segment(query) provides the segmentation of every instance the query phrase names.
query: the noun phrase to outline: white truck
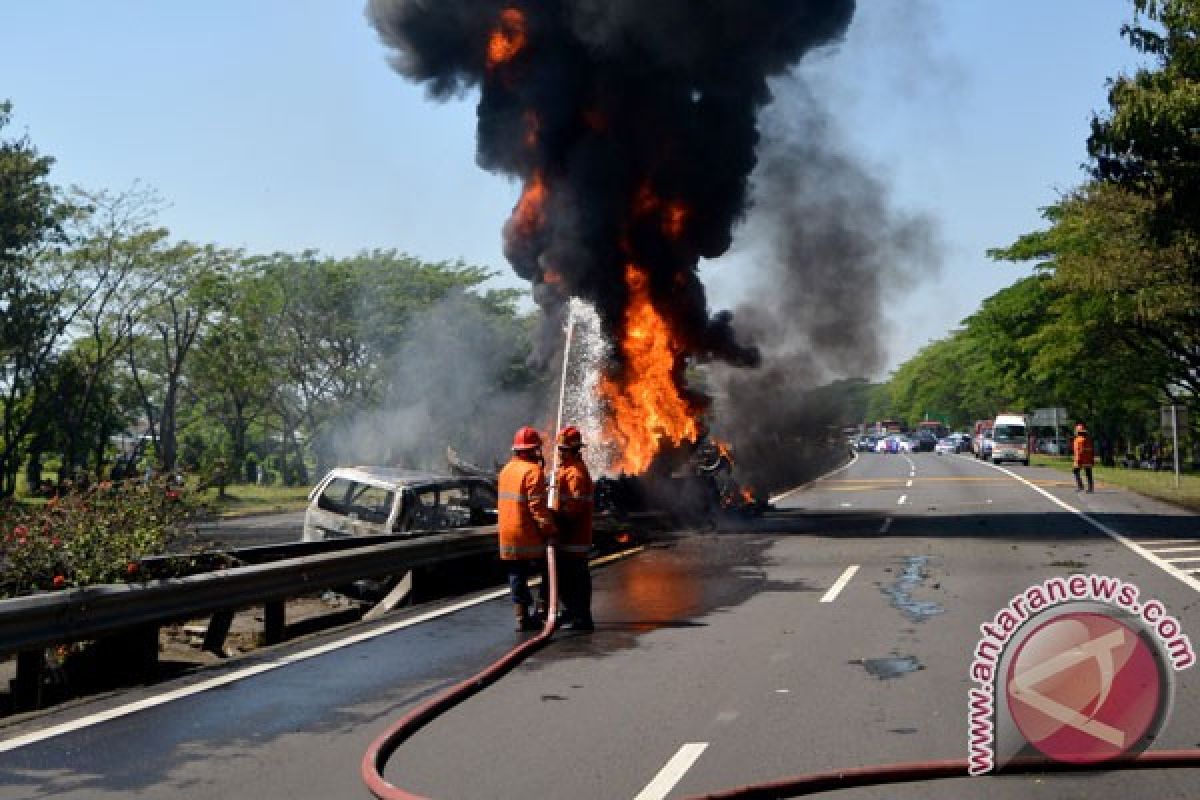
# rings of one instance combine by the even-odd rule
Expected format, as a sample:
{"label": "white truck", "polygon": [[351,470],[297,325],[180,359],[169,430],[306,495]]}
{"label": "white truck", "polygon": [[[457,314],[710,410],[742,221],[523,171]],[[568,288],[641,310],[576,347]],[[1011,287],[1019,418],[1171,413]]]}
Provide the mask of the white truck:
{"label": "white truck", "polygon": [[1030,463],[1030,448],[1028,419],[1024,414],[1000,413],[992,423],[992,443],[990,459],[994,464],[1004,461],[1019,462],[1026,466]]}

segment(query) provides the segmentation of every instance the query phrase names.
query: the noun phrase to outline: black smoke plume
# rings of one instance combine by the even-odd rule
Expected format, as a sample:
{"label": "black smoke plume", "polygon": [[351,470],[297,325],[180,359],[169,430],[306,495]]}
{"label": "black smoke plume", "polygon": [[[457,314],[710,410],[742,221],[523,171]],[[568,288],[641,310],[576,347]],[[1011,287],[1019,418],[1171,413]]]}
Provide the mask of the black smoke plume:
{"label": "black smoke plume", "polygon": [[765,118],[762,159],[752,179],[754,210],[743,232],[754,268],[747,277],[749,300],[737,309],[740,327],[761,346],[762,369],[750,371],[714,367],[711,386],[718,398],[718,434],[735,443],[739,478],[762,492],[796,485],[817,475],[845,453],[840,427],[861,422],[865,416],[867,383],[859,378],[876,376],[888,357],[888,298],[911,290],[940,269],[942,248],[936,227],[928,217],[897,209],[886,184],[849,151],[838,125],[806,83],[795,75]]}
{"label": "black smoke plume", "polygon": [[730,248],[733,228],[746,211],[748,178],[756,164],[759,111],[772,99],[768,78],[784,73],[810,50],[841,38],[856,8],[854,0],[369,0],[367,16],[392,52],[392,63],[402,75],[426,85],[434,98],[450,98],[479,86],[477,161],[484,169],[520,178],[527,189],[506,229],[506,254],[518,274],[531,282],[555,341],[543,351],[548,356],[558,344],[562,303],[571,295],[593,302],[613,340],[620,341],[629,296],[624,275],[631,262],[647,272],[653,305],[667,320],[685,350],[677,366],[681,378],[686,355],[748,367],[760,362],[758,349],[735,335],[729,312],[711,313],[696,269],[700,258],[717,258]]}

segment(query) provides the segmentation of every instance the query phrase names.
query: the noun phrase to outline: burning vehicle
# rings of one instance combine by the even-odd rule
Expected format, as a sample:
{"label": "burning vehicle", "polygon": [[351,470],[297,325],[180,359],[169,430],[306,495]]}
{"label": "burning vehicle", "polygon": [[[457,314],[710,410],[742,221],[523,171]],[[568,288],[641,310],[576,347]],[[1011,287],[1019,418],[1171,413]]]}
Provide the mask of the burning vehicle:
{"label": "burning vehicle", "polygon": [[[564,418],[584,431],[592,473],[601,476],[601,504],[624,509],[684,505],[698,512],[759,509],[763,505],[735,481],[729,449],[710,437],[704,423],[712,398],[688,383],[688,367],[708,361],[752,369],[761,362],[760,349],[735,331],[731,312],[711,310],[698,272],[701,259],[716,259],[730,249],[734,227],[747,211],[749,178],[757,162],[760,110],[772,100],[769,79],[785,74],[807,53],[842,36],[853,12],[853,2],[775,0],[751,4],[638,3],[580,4],[523,0],[370,0],[368,14],[399,72],[444,100],[478,89],[477,162],[482,168],[517,179],[523,187],[503,231],[505,255],[518,275],[530,282],[534,300],[543,312],[534,355],[547,368],[561,363],[565,381],[595,403]],[[564,348],[562,330],[570,330],[581,304],[594,317],[605,352],[570,376],[570,332]]]}

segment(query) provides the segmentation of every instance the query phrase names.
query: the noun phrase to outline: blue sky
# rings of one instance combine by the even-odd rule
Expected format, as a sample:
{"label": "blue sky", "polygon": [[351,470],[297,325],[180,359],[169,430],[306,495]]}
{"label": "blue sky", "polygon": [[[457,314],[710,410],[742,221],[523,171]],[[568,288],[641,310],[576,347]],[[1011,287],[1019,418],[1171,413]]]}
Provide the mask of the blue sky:
{"label": "blue sky", "polygon": [[[149,0],[7,0],[0,11],[0,95],[15,102],[15,129],[27,131],[42,151],[57,158],[56,181],[118,191],[140,180],[170,201],[162,219],[177,237],[263,251],[316,248],[339,256],[374,247],[396,248],[432,260],[464,259],[505,273],[498,283],[517,285],[501,255],[499,232],[517,194],[517,186],[474,165],[474,97],[437,105],[392,72],[358,2],[339,0],[214,0],[196,4]],[[846,43],[806,67],[835,107],[845,137],[892,189],[895,205],[932,216],[946,246],[941,275],[897,294],[890,303],[893,367],[927,341],[942,336],[986,297],[1024,274],[1018,267],[992,264],[983,252],[1039,225],[1037,210],[1080,181],[1090,114],[1104,106],[1106,78],[1135,67],[1135,55],[1119,37],[1119,26],[1132,16],[1129,0],[862,0]],[[704,267],[714,308],[739,300],[737,256]]]}

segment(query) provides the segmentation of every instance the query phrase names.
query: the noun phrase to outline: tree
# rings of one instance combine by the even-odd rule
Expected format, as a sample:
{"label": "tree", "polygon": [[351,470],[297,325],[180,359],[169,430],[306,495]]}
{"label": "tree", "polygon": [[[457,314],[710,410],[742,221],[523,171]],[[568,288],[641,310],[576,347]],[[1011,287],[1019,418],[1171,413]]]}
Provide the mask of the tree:
{"label": "tree", "polygon": [[1061,247],[1056,251],[1057,270],[1064,285],[1114,293],[1127,302],[1128,325],[1155,343],[1174,361],[1174,380],[1195,395],[1200,391],[1200,135],[1200,0],[1133,0],[1138,17],[1122,31],[1134,49],[1153,58],[1151,65],[1110,82],[1108,113],[1095,116],[1087,149],[1094,160],[1094,184],[1066,201],[1059,224],[1079,230],[1083,247]]}
{"label": "tree", "polygon": [[[87,290],[78,292],[77,275],[70,265],[51,265],[44,261],[68,243],[66,223],[84,212],[64,199],[61,192],[48,178],[54,159],[40,154],[27,136],[0,140],[0,499],[14,494],[24,445],[35,421],[33,398],[48,376],[57,349],[76,312],[87,299]],[[10,123],[11,103],[0,103],[0,133]]]}
{"label": "tree", "polygon": [[156,251],[142,268],[151,286],[141,318],[128,320],[132,331],[127,352],[127,363],[134,386],[148,420],[158,459],[165,470],[176,467],[179,401],[188,358],[205,330],[211,325],[228,292],[230,271],[240,254],[211,245],[202,246],[183,242]]}

